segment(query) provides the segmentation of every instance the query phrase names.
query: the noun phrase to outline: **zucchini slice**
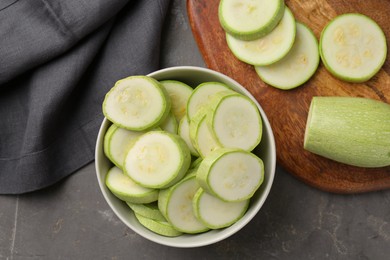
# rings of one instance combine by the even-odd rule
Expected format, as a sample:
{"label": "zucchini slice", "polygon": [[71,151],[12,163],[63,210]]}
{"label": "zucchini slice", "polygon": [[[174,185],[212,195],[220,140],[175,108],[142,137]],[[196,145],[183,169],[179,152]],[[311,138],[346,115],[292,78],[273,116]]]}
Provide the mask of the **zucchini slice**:
{"label": "zucchini slice", "polygon": [[181,181],[167,189],[161,190],[159,195],[158,202],[158,206],[160,210],[166,218],[171,225],[177,230],[186,233],[198,233],[203,232],[210,229],[197,219],[194,213],[192,205],[192,201],[195,194],[199,187],[195,174],[190,174],[181,180]]}
{"label": "zucchini slice", "polygon": [[159,126],[161,129],[162,130],[166,131],[173,134],[177,134],[178,132],[178,123],[176,118],[172,112],[170,112],[166,118]]}
{"label": "zucchini slice", "polygon": [[180,121],[182,117],[186,114],[186,108],[188,100],[193,90],[190,86],[182,82],[175,80],[162,80],[164,81],[160,81],[160,82],[164,87],[168,93],[171,100],[171,110],[173,114],[176,118],[178,122]]}
{"label": "zucchini slice", "polygon": [[148,76],[131,76],[124,79],[117,81],[113,88],[106,94],[103,104],[103,114],[112,122],[120,127],[130,130],[140,131],[153,128],[159,125],[165,120],[171,109],[171,101],[167,92],[163,86],[159,82]]}
{"label": "zucchini slice", "polygon": [[233,148],[239,148],[247,151],[251,151],[260,143],[262,135],[262,121],[259,110],[252,100],[245,96],[236,92],[221,92],[216,94],[210,103],[206,117],[206,122],[209,130],[220,147]]}
{"label": "zucchini slice", "polygon": [[136,203],[150,203],[155,201],[158,199],[159,191],[155,189],[146,188],[137,184],[131,179],[122,172],[123,171],[114,165],[107,173],[105,181],[106,185],[113,194],[120,199],[127,202]]}
{"label": "zucchini slice", "polygon": [[134,212],[136,214],[143,216],[143,217],[159,221],[166,221],[165,217],[162,214],[158,208],[158,206],[157,202],[150,203],[144,204],[134,203],[126,202],[126,203]]}
{"label": "zucchini slice", "polygon": [[286,90],[298,87],[308,81],[315,73],[318,67],[320,59],[318,48],[318,43],[316,38],[312,31],[305,25],[297,22],[296,25],[297,32],[294,44],[290,51],[284,58],[273,64],[266,66],[255,66],[256,72],[263,81],[272,86],[281,89]]}
{"label": "zucchini slice", "polygon": [[198,151],[197,151],[192,142],[190,136],[190,125],[186,115],[184,115],[184,117],[180,120],[178,128],[178,134],[186,143],[192,155],[198,157],[199,155]]}
{"label": "zucchini slice", "polygon": [[283,58],[289,51],[292,47],[295,39],[296,31],[296,24],[295,19],[291,11],[286,7],[284,11],[284,15],[282,19],[274,29],[274,30],[265,36],[255,40],[249,41],[240,40],[226,33],[226,40],[229,48],[238,59],[248,64],[262,66],[274,63]]}
{"label": "zucchini slice", "polygon": [[194,116],[190,123],[190,138],[191,142],[198,153],[202,158],[206,157],[213,151],[221,148],[220,144],[213,134],[208,126],[207,121],[207,115],[206,110],[201,110]]}
{"label": "zucchini slice", "polygon": [[135,140],[126,155],[123,168],[125,173],[137,183],[145,187],[154,188],[166,188],[178,182],[185,174],[189,168],[191,161],[191,157],[189,149],[184,141],[177,135],[162,131],[149,131]]}
{"label": "zucchini slice", "polygon": [[228,86],[222,83],[218,82],[204,82],[206,83],[199,84],[194,90],[188,100],[187,107],[187,120],[191,121],[191,120],[197,112],[207,106],[211,99],[212,99],[213,95],[219,92],[230,90],[232,91]]}
{"label": "zucchini slice", "polygon": [[222,228],[227,227],[238,221],[245,213],[249,205],[249,199],[247,200],[236,202],[227,202],[220,199],[207,193],[200,187],[195,194],[193,200],[193,208],[196,216],[203,224],[211,229],[218,229]]}
{"label": "zucchini slice", "polygon": [[133,131],[124,129],[119,127],[114,124],[112,124],[107,131],[104,137],[104,150],[105,154],[109,159],[113,163],[122,170],[125,156],[133,140],[146,132],[140,131]]}
{"label": "zucchini slice", "polygon": [[376,22],[370,18],[364,15],[355,13],[349,13],[338,16],[328,23],[321,33],[320,42],[320,53],[322,61],[329,72],[334,76],[339,79],[351,82],[365,82],[374,76],[380,69],[386,60],[387,52],[386,38],[382,30]]}
{"label": "zucchini slice", "polygon": [[163,236],[170,237],[174,237],[179,236],[183,234],[182,232],[178,231],[170,224],[166,221],[162,221],[156,220],[142,216],[142,215],[135,213],[135,216],[140,223],[142,225],[146,228],[155,233]]}
{"label": "zucchini slice", "polygon": [[220,148],[202,160],[198,168],[196,177],[201,187],[210,194],[219,198],[222,200],[231,202],[242,201],[251,198],[262,183],[264,179],[264,165],[262,160],[254,154],[240,149],[224,148]]}
{"label": "zucchini slice", "polygon": [[285,5],[283,0],[255,0],[257,1],[249,0],[221,0],[219,7],[218,14],[220,23],[223,29],[231,35],[239,39],[246,40],[253,40],[264,36],[272,31],[283,17]]}

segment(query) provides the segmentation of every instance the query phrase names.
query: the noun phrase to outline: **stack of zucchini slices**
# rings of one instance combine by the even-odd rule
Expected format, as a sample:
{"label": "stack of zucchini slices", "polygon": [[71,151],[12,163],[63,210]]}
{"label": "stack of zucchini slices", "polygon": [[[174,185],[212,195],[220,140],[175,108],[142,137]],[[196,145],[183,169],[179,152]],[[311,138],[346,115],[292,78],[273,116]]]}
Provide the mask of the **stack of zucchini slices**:
{"label": "stack of zucchini slices", "polygon": [[338,16],[330,22],[323,30],[319,44],[311,29],[302,23],[296,21],[293,14],[285,4],[283,0],[263,0],[259,1],[243,0],[221,0],[219,7],[219,17],[220,23],[226,34],[227,45],[236,58],[248,64],[253,65],[259,77],[266,83],[274,87],[285,90],[297,87],[308,81],[314,74],[319,64],[320,56],[327,70],[338,79],[351,82],[363,82],[368,80],[377,73],[384,63],[387,54],[386,41],[383,31],[373,20],[361,14],[350,13]]}
{"label": "stack of zucchini slices", "polygon": [[317,68],[319,63],[319,59],[318,42],[312,31],[305,25],[296,21],[292,12],[285,4],[283,0],[266,0],[258,1],[242,0],[238,1],[226,0],[221,0],[219,7],[219,15],[220,23],[226,33],[226,39],[228,46],[234,55],[240,60],[255,67],[256,72],[263,81],[272,86],[281,89],[291,89],[301,85],[307,81],[313,75]]}
{"label": "stack of zucchini slices", "polygon": [[177,236],[185,233],[192,234],[230,226],[240,219],[248,209],[250,200],[264,180],[264,165],[262,159],[252,152],[260,143],[262,136],[262,119],[257,105],[248,97],[233,90],[229,86],[219,82],[204,82],[193,88],[181,81],[171,80],[158,81],[148,76],[131,76],[117,82],[107,94],[103,103],[103,113],[112,123],[104,136],[104,153],[113,165],[106,175],[105,183],[113,195],[127,203],[141,224],[155,233],[166,236]]}

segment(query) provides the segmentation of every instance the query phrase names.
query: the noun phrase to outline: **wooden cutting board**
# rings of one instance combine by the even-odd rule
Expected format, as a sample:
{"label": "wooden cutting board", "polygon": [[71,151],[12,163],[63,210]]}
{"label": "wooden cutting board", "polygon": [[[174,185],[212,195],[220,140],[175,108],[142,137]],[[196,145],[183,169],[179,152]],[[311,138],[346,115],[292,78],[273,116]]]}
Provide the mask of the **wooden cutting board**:
{"label": "wooden cutting board", "polygon": [[[228,49],[225,39],[225,35],[218,21],[218,10],[219,0],[187,0],[187,8],[190,24],[196,41],[206,64],[209,68],[224,73],[237,81],[248,89],[259,102],[267,115],[274,132],[276,143],[278,163],[290,173],[307,184],[325,191],[337,193],[359,193],[390,188],[390,167],[374,168],[362,168],[344,165],[303,150],[304,133],[309,106],[313,96],[354,96],[371,98],[390,103],[390,59],[388,55],[385,63],[380,72],[365,84],[354,84],[341,81],[331,76],[321,64],[312,79],[305,84],[296,89],[287,91],[279,90],[267,85],[259,79],[253,67],[237,60]],[[286,5],[291,9],[297,20],[306,24],[312,29],[318,39],[323,28],[335,16],[343,13],[358,12],[366,15],[375,20],[384,31],[387,39],[387,46],[390,46],[390,0],[368,0],[364,1],[342,0],[285,0]]]}

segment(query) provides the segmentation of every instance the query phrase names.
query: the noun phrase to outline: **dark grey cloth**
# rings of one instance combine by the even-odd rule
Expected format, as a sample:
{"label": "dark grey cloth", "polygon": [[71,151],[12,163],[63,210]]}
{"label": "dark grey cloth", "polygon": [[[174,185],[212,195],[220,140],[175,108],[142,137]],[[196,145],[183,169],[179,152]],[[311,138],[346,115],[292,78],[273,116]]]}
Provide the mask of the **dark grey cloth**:
{"label": "dark grey cloth", "polygon": [[103,118],[101,106],[105,94],[117,80],[132,75],[146,74],[159,68],[160,38],[164,19],[170,0],[145,0],[141,1],[121,0],[8,0],[0,2],[0,194],[18,194],[32,191],[46,187],[62,179],[94,159],[94,149],[98,131]]}

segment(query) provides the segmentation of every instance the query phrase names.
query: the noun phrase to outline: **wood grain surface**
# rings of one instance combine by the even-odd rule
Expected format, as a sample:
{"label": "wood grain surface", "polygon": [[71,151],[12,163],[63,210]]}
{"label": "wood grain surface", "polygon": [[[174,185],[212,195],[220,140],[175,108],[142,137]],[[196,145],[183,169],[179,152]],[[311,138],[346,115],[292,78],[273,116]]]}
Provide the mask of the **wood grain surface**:
{"label": "wood grain surface", "polygon": [[[325,191],[337,193],[359,193],[386,189],[390,188],[390,167],[374,168],[363,168],[350,166],[333,161],[311,153],[303,149],[303,142],[307,116],[310,103],[313,96],[352,96],[372,98],[390,103],[390,59],[388,55],[384,65],[377,75],[365,83],[347,83],[332,77],[321,63],[314,76],[305,84],[293,90],[284,91],[271,87],[260,80],[253,67],[236,59],[227,47],[224,32],[219,24],[218,15],[219,0],[187,0],[187,8],[190,24],[196,41],[206,64],[209,68],[224,73],[237,81],[249,90],[259,102],[267,115],[274,132],[276,143],[278,163],[291,174],[309,185]],[[285,0],[286,4],[292,11],[297,21],[304,23],[312,29],[318,39],[323,28],[331,19],[340,14],[355,12],[365,14],[376,21],[385,33],[388,47],[390,36],[390,0],[369,0],[365,1],[343,0],[297,0],[291,1]]]}

